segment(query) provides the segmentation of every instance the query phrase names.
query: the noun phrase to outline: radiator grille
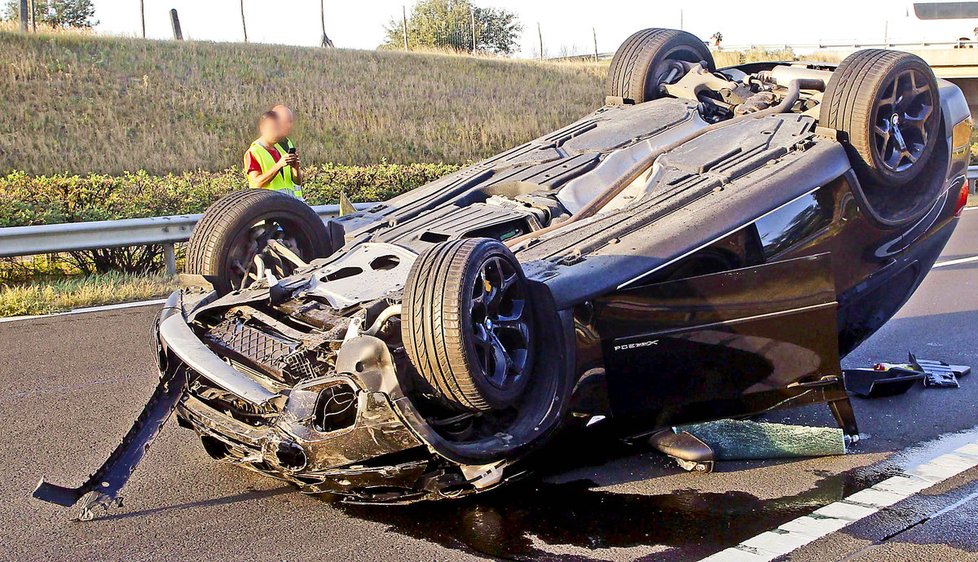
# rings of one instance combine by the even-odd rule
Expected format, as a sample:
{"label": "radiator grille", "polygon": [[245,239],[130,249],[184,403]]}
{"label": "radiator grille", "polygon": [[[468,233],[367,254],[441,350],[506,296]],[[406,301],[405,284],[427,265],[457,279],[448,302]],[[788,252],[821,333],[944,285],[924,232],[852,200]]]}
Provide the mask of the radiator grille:
{"label": "radiator grille", "polygon": [[214,342],[253,360],[260,364],[279,369],[286,357],[292,354],[297,346],[295,342],[271,335],[237,320],[225,320],[211,329],[206,336]]}

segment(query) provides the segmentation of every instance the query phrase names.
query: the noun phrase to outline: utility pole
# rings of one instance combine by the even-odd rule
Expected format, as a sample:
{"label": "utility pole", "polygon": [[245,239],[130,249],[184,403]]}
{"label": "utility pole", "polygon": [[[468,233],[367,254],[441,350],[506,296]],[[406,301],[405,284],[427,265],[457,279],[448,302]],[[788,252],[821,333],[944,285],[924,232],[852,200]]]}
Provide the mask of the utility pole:
{"label": "utility pole", "polygon": [[29,25],[30,13],[28,0],[20,0],[19,5],[20,27],[21,32],[27,33],[29,30]]}
{"label": "utility pole", "polygon": [[144,4],[145,0],[140,0],[140,12],[141,18],[142,38],[145,39],[146,37],[146,29],[145,10],[145,6]]}
{"label": "utility pole", "polygon": [[472,44],[471,52],[474,54],[476,50],[476,21],[474,11],[474,7],[471,3],[470,6],[471,30],[472,35],[471,40],[471,46]]}
{"label": "utility pole", "polygon": [[597,38],[596,33],[596,28],[593,27],[592,30],[593,34],[594,48],[594,53],[595,61],[596,63],[599,59],[599,55]]}
{"label": "utility pole", "polygon": [[402,5],[402,28],[404,44],[404,49],[405,51],[409,50],[408,39],[408,32],[406,10],[406,6]]}
{"label": "utility pole", "polygon": [[240,0],[240,7],[242,27],[243,29],[244,42],[248,44],[248,36],[247,31],[245,14],[244,7],[244,0]]}
{"label": "utility pole", "polygon": [[177,11],[175,8],[170,10],[171,25],[172,27],[174,39],[178,41],[183,41],[183,36]]}
{"label": "utility pole", "polygon": [[538,35],[539,39],[540,59],[543,60],[544,58],[544,47],[542,34],[542,30],[540,22],[538,20]]}
{"label": "utility pole", "polygon": [[680,8],[680,30],[684,30],[684,10]]}

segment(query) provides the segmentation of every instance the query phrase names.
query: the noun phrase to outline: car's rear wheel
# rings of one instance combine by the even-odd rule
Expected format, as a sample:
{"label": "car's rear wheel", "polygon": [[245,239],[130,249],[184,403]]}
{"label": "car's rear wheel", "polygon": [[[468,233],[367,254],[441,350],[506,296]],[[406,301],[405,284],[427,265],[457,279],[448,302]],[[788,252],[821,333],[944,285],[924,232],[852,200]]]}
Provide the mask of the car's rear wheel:
{"label": "car's rear wheel", "polygon": [[[273,191],[258,189],[248,189],[227,195],[209,207],[194,229],[188,247],[185,269],[187,273],[203,275],[221,295],[243,287],[256,280],[262,267],[266,267],[279,277],[290,274],[296,265],[265,253],[272,239],[305,261],[330,255],[332,249],[329,234],[325,224],[312,208],[294,197]],[[266,257],[261,267],[257,264],[256,257]]]}
{"label": "car's rear wheel", "polygon": [[931,68],[916,55],[895,51],[873,49],[859,51],[846,58],[834,72],[826,88],[820,110],[820,125],[838,130],[850,154],[853,165],[862,180],[882,186],[902,186],[914,180],[926,166],[939,140],[940,110],[937,81]]}
{"label": "car's rear wheel", "polygon": [[406,283],[403,301],[402,334],[407,352],[416,369],[449,404],[469,411],[486,411],[516,406],[532,375],[534,351],[533,311],[529,298],[529,287],[520,265],[508,248],[497,240],[480,238],[446,242],[423,253],[413,266]]}
{"label": "car's rear wheel", "polygon": [[653,28],[636,32],[625,41],[614,55],[608,72],[607,96],[621,98],[627,103],[642,103],[662,96],[660,86],[676,82],[686,74],[688,67],[682,63],[705,63],[709,71],[715,71],[715,62],[705,43],[690,33],[678,30]]}

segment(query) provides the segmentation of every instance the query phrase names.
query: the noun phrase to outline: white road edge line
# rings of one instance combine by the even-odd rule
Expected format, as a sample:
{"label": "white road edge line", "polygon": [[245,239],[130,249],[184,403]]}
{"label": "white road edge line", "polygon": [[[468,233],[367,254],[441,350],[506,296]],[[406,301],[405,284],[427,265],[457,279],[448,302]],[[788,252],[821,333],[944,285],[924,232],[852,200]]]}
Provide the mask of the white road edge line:
{"label": "white road edge line", "polygon": [[5,323],[20,321],[50,318],[55,317],[97,312],[101,312],[148,306],[159,305],[165,303],[166,299],[154,299],[150,300],[133,302],[99,306],[75,309],[70,311],[65,312],[42,315],[20,316],[4,318],[0,318],[0,324]]}
{"label": "white road edge line", "polygon": [[950,266],[957,265],[974,262],[978,261],[978,255],[969,257],[957,259],[937,263],[931,268],[933,269]]}
{"label": "white road edge line", "polygon": [[703,559],[710,562],[749,561],[769,561],[784,555],[897,503],[939,483],[978,465],[978,441],[967,444],[868,488],[853,494],[842,500],[823,507],[806,516],[798,518],[727,549]]}

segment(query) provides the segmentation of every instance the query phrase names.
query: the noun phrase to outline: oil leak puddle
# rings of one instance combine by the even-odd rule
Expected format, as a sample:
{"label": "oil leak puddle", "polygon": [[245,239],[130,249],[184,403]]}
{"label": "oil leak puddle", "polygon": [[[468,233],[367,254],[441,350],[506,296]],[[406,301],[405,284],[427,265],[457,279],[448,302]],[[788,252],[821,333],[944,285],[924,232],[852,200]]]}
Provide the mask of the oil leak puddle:
{"label": "oil leak puddle", "polygon": [[577,457],[580,464],[604,464],[640,451],[619,442],[606,445],[599,454],[580,459],[581,442],[570,450],[550,450],[536,475],[488,493],[459,500],[387,507],[348,505],[338,506],[349,515],[387,525],[391,531],[469,553],[516,560],[547,558],[564,555],[576,559],[602,559],[653,555],[656,560],[684,560],[706,556],[838,500],[872,483],[863,481],[856,470],[823,476],[812,488],[800,494],[773,499],[762,499],[744,491],[713,493],[691,490],[676,490],[669,493],[652,495],[606,491],[588,479],[556,483],[543,480],[556,475],[549,467],[566,455]]}

